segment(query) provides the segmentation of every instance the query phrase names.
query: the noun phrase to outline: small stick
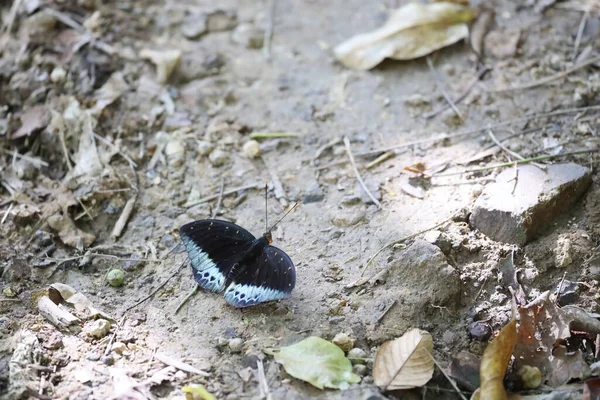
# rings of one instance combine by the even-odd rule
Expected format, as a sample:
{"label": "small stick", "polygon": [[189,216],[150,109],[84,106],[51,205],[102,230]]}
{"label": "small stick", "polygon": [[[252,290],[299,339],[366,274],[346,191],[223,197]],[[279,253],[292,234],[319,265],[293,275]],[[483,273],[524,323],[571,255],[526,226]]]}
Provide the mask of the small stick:
{"label": "small stick", "polygon": [[6,210],[2,219],[0,222],[0,225],[4,224],[8,216],[12,210],[13,207],[15,203],[13,202],[12,201],[8,209],[9,210]]}
{"label": "small stick", "polygon": [[122,151],[114,144],[105,138],[95,133],[93,133],[94,137],[96,138],[105,144],[110,147],[125,159],[132,168],[137,168],[137,164],[126,154]]}
{"label": "small stick", "polygon": [[13,25],[17,15],[22,2],[22,0],[15,0],[12,5],[10,11],[9,16],[3,27],[8,34],[10,35],[13,27]]}
{"label": "small stick", "polygon": [[299,135],[295,133],[285,132],[253,132],[248,136],[252,139],[265,139],[286,138],[297,138]]}
{"label": "small stick", "polygon": [[381,155],[374,160],[370,162],[366,165],[366,169],[370,169],[396,155],[396,151],[389,151]]}
{"label": "small stick", "polygon": [[497,93],[513,91],[529,89],[544,85],[554,81],[565,77],[570,74],[595,63],[600,62],[600,56],[596,56],[589,59],[579,64],[566,69],[566,70],[560,72],[538,80],[523,85],[506,88],[498,89],[488,90],[488,92],[493,93]]}
{"label": "small stick", "polygon": [[271,57],[271,49],[272,41],[274,30],[274,21],[276,9],[276,0],[270,0],[270,8],[268,22],[264,35],[263,52],[264,56],[268,59],[272,58]]}
{"label": "small stick", "polygon": [[21,159],[25,160],[39,167],[40,166],[48,167],[51,165],[48,163],[38,158],[34,157],[32,157],[18,153],[16,149],[12,152],[4,149],[0,149],[1,152],[8,155]]}
{"label": "small stick", "polygon": [[221,181],[219,195],[215,208],[213,211],[212,218],[214,219],[216,216],[221,205],[223,197],[224,187],[224,178],[221,178]]}
{"label": "small stick", "polygon": [[175,276],[181,271],[186,264],[185,260],[177,270],[173,273],[154,290],[148,295],[141,300],[136,303],[132,306],[128,307],[125,311],[124,314],[135,308],[146,301],[152,297],[160,290]]}
{"label": "small stick", "polygon": [[320,158],[323,153],[330,148],[342,142],[342,138],[340,137],[336,137],[320,147],[317,150],[314,157],[313,156],[313,161],[314,161]]}
{"label": "small stick", "polygon": [[522,164],[529,163],[533,161],[539,161],[551,159],[560,157],[565,156],[590,153],[596,152],[600,150],[598,147],[593,149],[587,149],[574,151],[560,154],[552,155],[544,155],[525,159],[521,160],[508,162],[485,167],[478,168],[467,170],[460,172],[455,172],[439,174],[435,174],[436,177],[458,175],[467,173],[480,172],[489,170],[508,166],[512,166],[517,163]]}
{"label": "small stick", "polygon": [[[509,149],[500,142],[496,137],[491,129],[488,130],[488,135],[493,142],[503,151],[507,154],[519,160],[523,160],[524,158],[519,154]],[[542,170],[546,170],[546,166],[533,162],[531,163]]]}
{"label": "small stick", "polygon": [[426,59],[429,68],[432,73],[437,84],[444,98],[449,105],[457,116],[464,122],[464,119],[462,115],[448,93],[439,74],[435,68],[432,61],[429,55]]}
{"label": "small stick", "polygon": [[111,347],[114,341],[119,330],[123,324],[126,318],[126,315],[124,315],[118,323],[114,333],[111,336],[109,342],[108,342],[104,352],[104,356],[106,356],[110,353],[111,349]]}
{"label": "small stick", "polygon": [[383,208],[380,203],[373,195],[367,187],[360,174],[358,170],[351,150],[349,138],[344,137],[344,142],[348,156],[349,160],[351,164],[357,179],[359,183],[363,189],[367,194],[372,201],[376,204],[379,209]]}
{"label": "small stick", "polygon": [[[459,96],[454,99],[454,104],[458,104],[465,99],[472,89],[491,68],[488,66],[483,66],[478,70],[476,74],[473,78],[469,83],[465,89]],[[437,110],[424,115],[424,119],[430,119],[436,116],[450,107],[449,103],[443,107]]]}
{"label": "small stick", "polygon": [[199,291],[200,287],[197,283],[192,290],[186,296],[180,303],[177,307],[174,313],[175,314],[177,314],[184,305]]}
{"label": "small stick", "polygon": [[456,392],[463,400],[468,400],[460,390],[455,382],[448,376],[444,370],[435,359],[432,354],[431,354],[425,349],[427,353],[431,358],[434,363],[442,373],[452,386]]}
{"label": "small stick", "polygon": [[591,7],[588,7],[585,11],[580,22],[577,34],[575,41],[574,48],[572,56],[573,63],[576,59],[579,49],[581,42],[581,41],[586,24],[589,17]]}
{"label": "small stick", "polygon": [[118,239],[126,225],[133,211],[134,207],[137,197],[137,195],[128,200],[111,233],[111,238],[114,240]]}
{"label": "small stick", "polygon": [[[262,184],[253,183],[255,184],[250,184],[235,188],[233,188],[223,192],[223,196],[227,196],[238,192],[244,190],[259,188],[263,188]],[[208,196],[196,201],[184,205],[185,208],[190,208],[197,205],[202,204],[207,202],[218,198],[219,194]]]}
{"label": "small stick", "polygon": [[265,396],[267,400],[269,400],[272,398],[267,381],[264,370],[264,366],[262,360],[258,360],[257,362],[258,376],[259,387],[261,395],[261,398]]}
{"label": "small stick", "polygon": [[396,300],[393,300],[391,304],[388,306],[386,308],[378,318],[377,317],[376,324],[382,323],[381,322],[387,314],[392,308],[396,303]]}
{"label": "small stick", "polygon": [[488,129],[493,129],[514,124],[514,123],[525,122],[538,118],[544,118],[579,112],[596,110],[600,110],[600,105],[593,105],[595,106],[590,106],[557,110],[550,112],[537,114],[533,114],[505,121],[495,124],[456,133],[449,135],[445,135],[421,139],[381,148],[354,154],[358,157],[363,156],[377,155],[392,150],[411,146],[467,136],[482,132]]}
{"label": "small stick", "polygon": [[566,276],[566,270],[563,274],[561,281],[557,289],[556,294],[556,303],[558,300],[558,298],[562,289]]}
{"label": "small stick", "polygon": [[400,239],[394,240],[388,243],[382,247],[372,256],[368,260],[360,276],[363,277],[366,271],[374,259],[383,251],[388,248],[420,235],[427,232],[437,228],[443,225],[452,220],[453,216],[434,226],[404,237]]}
{"label": "small stick", "polygon": [[261,158],[267,169],[271,178],[273,185],[275,196],[284,209],[288,206],[288,202],[286,193],[280,180],[275,170],[271,168],[269,168],[264,158]]}

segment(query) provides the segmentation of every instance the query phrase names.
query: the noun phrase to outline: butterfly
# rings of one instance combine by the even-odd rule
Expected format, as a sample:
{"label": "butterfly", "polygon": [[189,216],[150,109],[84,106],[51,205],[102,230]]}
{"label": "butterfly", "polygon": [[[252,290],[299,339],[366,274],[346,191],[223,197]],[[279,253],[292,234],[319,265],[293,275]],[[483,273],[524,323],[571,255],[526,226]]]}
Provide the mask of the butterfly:
{"label": "butterfly", "polygon": [[258,238],[240,226],[227,221],[212,219],[202,219],[183,225],[180,229],[180,236],[189,256],[195,280],[201,287],[217,293],[224,292],[225,301],[237,308],[252,306],[261,303],[289,297],[296,284],[296,272],[292,260],[285,252],[271,245],[272,241],[271,229]]}

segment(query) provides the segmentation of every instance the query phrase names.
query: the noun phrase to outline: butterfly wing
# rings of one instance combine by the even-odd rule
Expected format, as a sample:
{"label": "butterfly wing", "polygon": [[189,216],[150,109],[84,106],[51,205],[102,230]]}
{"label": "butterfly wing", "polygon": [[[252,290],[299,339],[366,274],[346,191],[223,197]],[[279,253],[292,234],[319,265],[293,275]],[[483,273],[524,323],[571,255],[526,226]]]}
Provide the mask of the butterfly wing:
{"label": "butterfly wing", "polygon": [[195,279],[201,287],[216,292],[224,291],[227,278],[232,268],[236,265],[236,261],[251,245],[255,238],[252,234],[243,228],[231,222],[211,219],[205,219],[192,222],[182,226],[180,230],[180,235],[185,246],[191,263]]}
{"label": "butterfly wing", "polygon": [[254,261],[245,265],[241,273],[233,279],[232,283],[227,288],[225,292],[225,297],[226,301],[235,307],[246,307],[255,305],[259,303],[281,299],[289,297],[295,286],[296,278],[296,272],[292,261],[286,253],[279,249],[273,246],[265,246],[261,255]]}

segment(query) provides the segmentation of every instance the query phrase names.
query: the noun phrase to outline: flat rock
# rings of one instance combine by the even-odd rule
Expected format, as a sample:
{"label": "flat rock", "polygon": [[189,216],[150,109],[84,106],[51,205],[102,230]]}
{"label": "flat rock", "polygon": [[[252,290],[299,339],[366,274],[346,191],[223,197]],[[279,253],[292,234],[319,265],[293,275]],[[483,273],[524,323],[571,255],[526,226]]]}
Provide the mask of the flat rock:
{"label": "flat rock", "polygon": [[530,241],[540,229],[560,214],[570,208],[585,192],[591,184],[591,170],[587,168],[574,163],[548,165],[546,172],[533,165],[523,165],[518,167],[518,180],[515,187],[515,171],[511,168],[500,173],[494,183],[487,185],[476,202],[469,221],[472,228],[477,229],[492,239],[501,242],[523,245]]}

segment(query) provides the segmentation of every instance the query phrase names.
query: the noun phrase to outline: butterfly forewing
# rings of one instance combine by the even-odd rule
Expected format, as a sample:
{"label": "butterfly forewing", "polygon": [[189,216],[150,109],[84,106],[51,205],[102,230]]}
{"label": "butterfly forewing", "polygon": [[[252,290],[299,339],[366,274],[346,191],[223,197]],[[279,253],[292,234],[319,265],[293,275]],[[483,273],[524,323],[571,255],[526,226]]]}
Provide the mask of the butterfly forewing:
{"label": "butterfly forewing", "polygon": [[296,277],[295,269],[292,261],[286,253],[279,249],[273,246],[265,246],[260,256],[251,262],[247,263],[240,274],[233,278],[233,282],[228,286],[225,292],[225,298],[227,302],[236,307],[248,307],[259,303],[281,299],[289,297],[295,285]]}
{"label": "butterfly forewing", "polygon": [[216,292],[224,291],[226,282],[232,268],[235,268],[236,261],[251,245],[255,238],[252,234],[243,228],[230,222],[211,219],[193,221],[180,228],[180,234],[189,256],[192,266],[195,279],[201,287]]}

